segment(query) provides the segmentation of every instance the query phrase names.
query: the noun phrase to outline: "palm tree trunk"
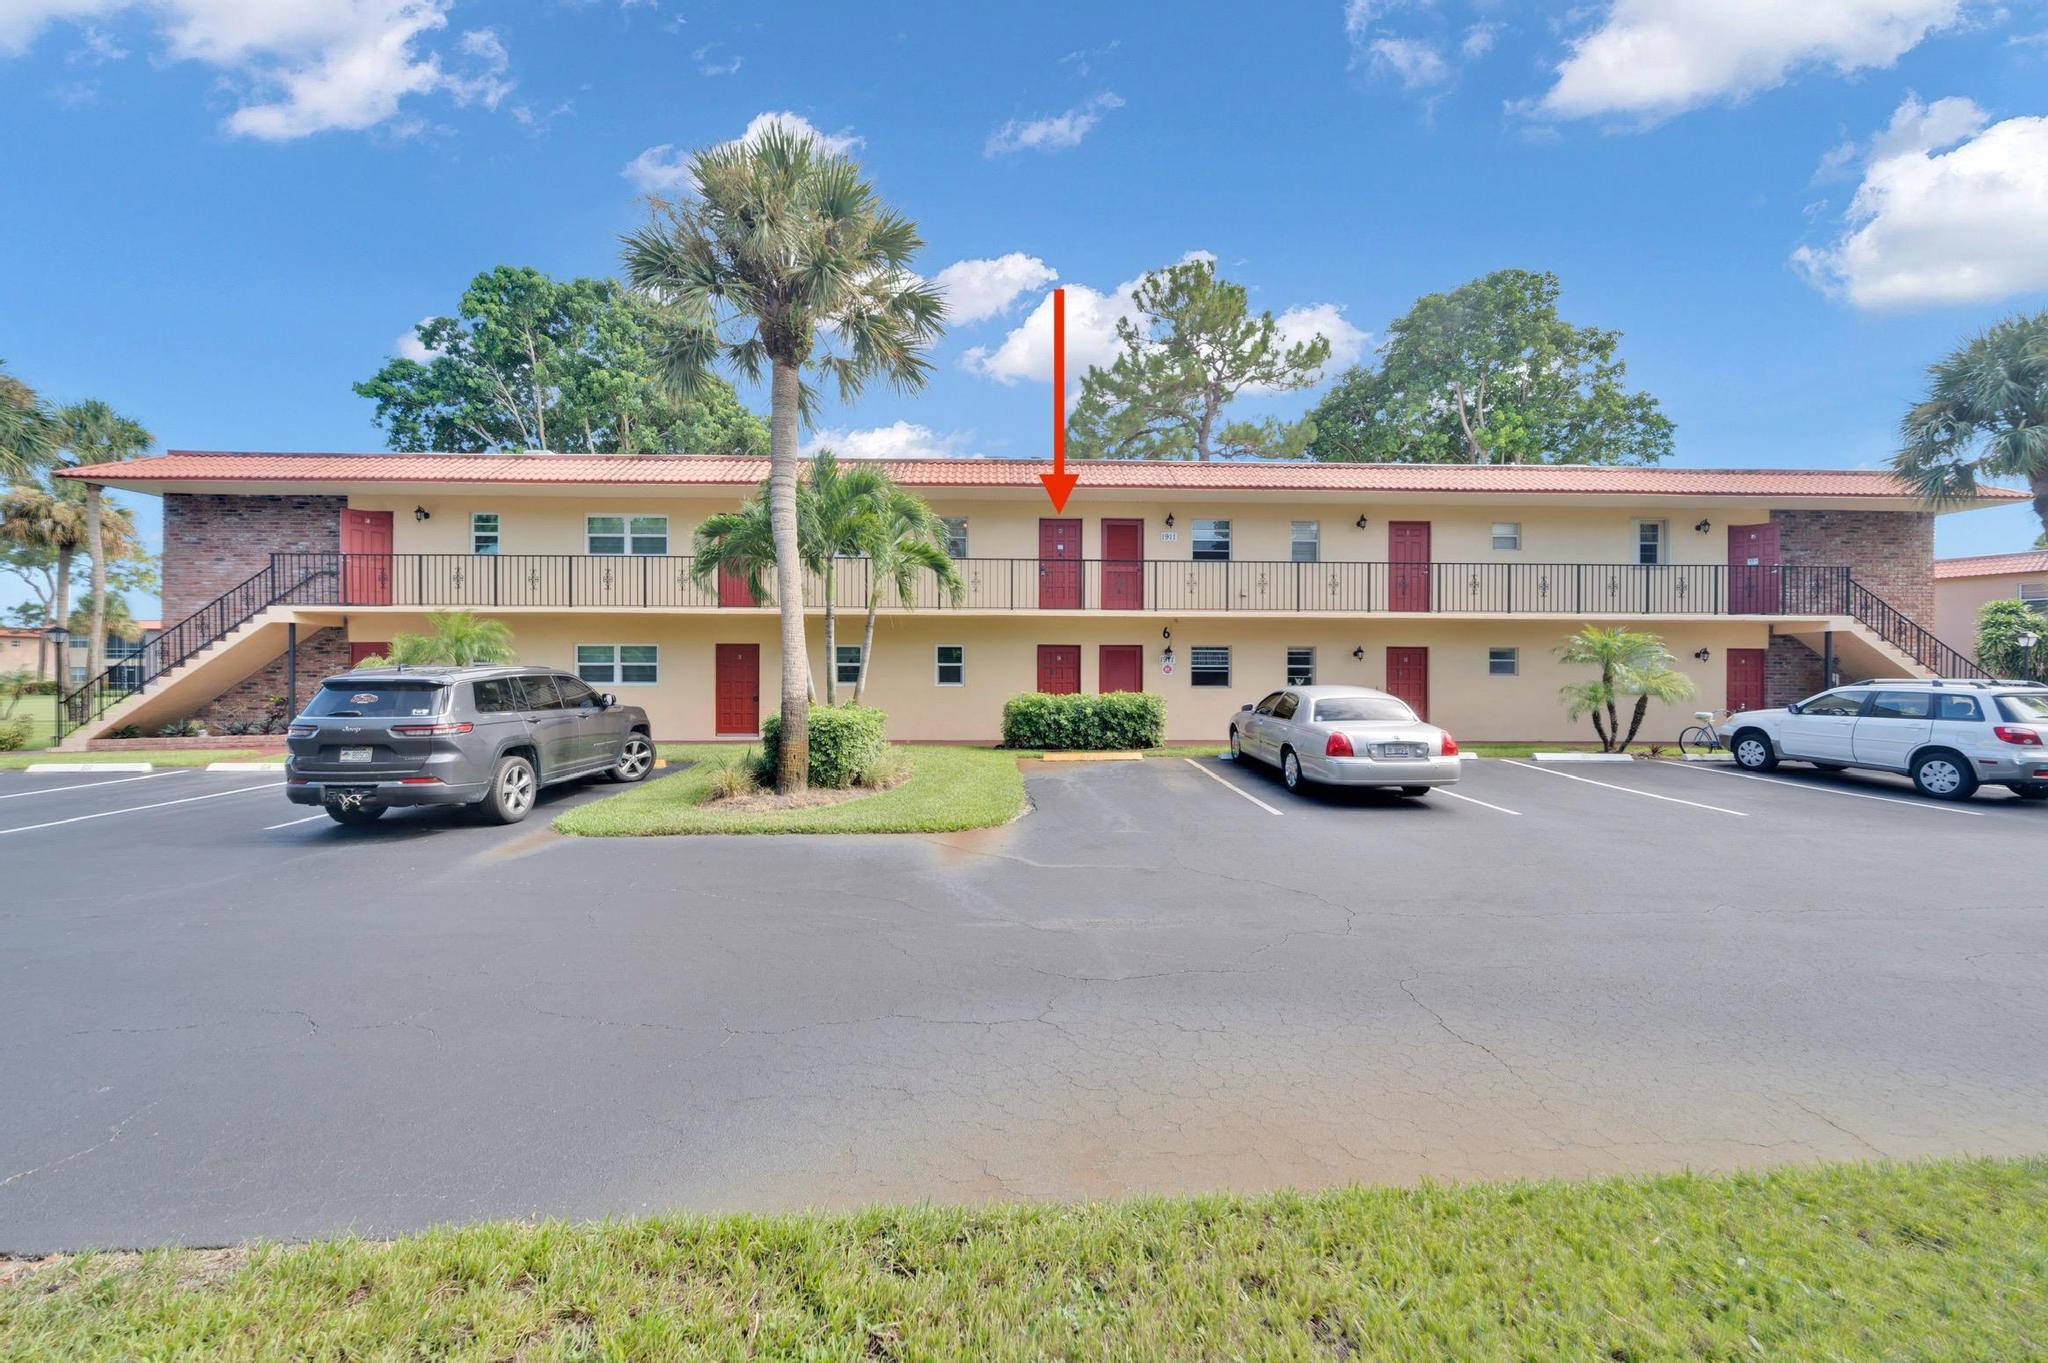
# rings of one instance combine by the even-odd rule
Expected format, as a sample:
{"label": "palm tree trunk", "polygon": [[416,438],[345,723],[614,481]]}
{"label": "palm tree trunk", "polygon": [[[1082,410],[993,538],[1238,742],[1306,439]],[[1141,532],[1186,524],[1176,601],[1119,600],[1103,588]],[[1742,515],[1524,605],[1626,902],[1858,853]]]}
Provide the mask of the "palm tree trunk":
{"label": "palm tree trunk", "polygon": [[88,549],[91,560],[90,590],[91,594],[90,627],[86,669],[88,678],[99,675],[105,664],[106,595],[107,580],[101,515],[102,511],[102,488],[90,482],[87,486],[86,514]]}
{"label": "palm tree trunk", "polygon": [[878,585],[871,580],[869,584],[869,593],[860,665],[853,697],[853,704],[857,706],[861,701],[872,653],[878,595]]}
{"label": "palm tree trunk", "polygon": [[799,373],[794,365],[778,358],[772,364],[770,429],[771,467],[769,482],[770,519],[776,556],[775,573],[781,642],[780,737],[775,783],[779,794],[804,791],[808,780],[807,651],[797,510]]}
{"label": "palm tree trunk", "polygon": [[836,616],[835,598],[836,586],[836,558],[828,556],[822,570],[824,605],[824,652],[827,665],[826,684],[827,705],[837,705]]}
{"label": "palm tree trunk", "polygon": [[2048,537],[2048,469],[2044,469],[2030,477],[2030,489],[2032,493],[2032,506],[2041,524],[2044,537]]}
{"label": "palm tree trunk", "polygon": [[1603,685],[1608,726],[1607,734],[1603,735],[1604,751],[1613,751],[1612,740],[1620,734],[1620,726],[1614,698],[1616,692],[1612,672],[1603,670]]}
{"label": "palm tree trunk", "polygon": [[1649,698],[1646,694],[1639,696],[1633,711],[1631,723],[1626,737],[1619,746],[1619,751],[1626,752],[1627,747],[1634,741],[1646,716]]}

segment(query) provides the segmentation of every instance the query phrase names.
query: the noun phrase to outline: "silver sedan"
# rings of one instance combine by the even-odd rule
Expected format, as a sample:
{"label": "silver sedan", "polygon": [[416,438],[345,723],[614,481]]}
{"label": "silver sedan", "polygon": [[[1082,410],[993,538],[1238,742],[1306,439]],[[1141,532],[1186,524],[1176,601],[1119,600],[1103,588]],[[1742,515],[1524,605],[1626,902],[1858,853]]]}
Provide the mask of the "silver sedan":
{"label": "silver sedan", "polygon": [[1446,731],[1419,719],[1405,702],[1385,692],[1368,688],[1333,686],[1301,686],[1276,691],[1243,707],[1233,716],[1228,740],[1234,760],[1256,759],[1277,765],[1288,788],[1297,789],[1305,782],[1394,788],[1406,796],[1423,796],[1431,787],[1452,784],[1460,777],[1460,759],[1455,741]]}

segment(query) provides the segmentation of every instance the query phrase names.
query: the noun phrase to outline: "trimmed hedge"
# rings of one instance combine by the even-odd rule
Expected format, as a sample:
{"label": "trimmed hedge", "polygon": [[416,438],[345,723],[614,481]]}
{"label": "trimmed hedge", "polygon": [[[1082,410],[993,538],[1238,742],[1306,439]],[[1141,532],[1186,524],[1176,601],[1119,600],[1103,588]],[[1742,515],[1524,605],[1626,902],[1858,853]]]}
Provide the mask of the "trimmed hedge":
{"label": "trimmed hedge", "polygon": [[[886,712],[872,707],[813,705],[808,712],[809,782],[814,787],[845,789],[864,782],[873,773],[886,755]],[[779,752],[779,714],[770,714],[762,722],[763,761],[761,768],[765,782],[772,783]]]}
{"label": "trimmed hedge", "polygon": [[1163,743],[1165,708],[1163,695],[1139,692],[1118,692],[1098,695],[1033,693],[1017,695],[1006,702],[1003,713],[1003,742],[1006,747],[1058,750],[1122,751],[1155,747]]}

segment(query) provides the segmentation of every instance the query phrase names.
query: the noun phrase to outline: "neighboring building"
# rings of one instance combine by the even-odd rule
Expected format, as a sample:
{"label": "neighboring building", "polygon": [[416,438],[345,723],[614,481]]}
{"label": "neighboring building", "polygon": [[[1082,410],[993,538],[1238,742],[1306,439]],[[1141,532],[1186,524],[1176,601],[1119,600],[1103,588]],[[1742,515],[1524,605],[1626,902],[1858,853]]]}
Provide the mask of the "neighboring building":
{"label": "neighboring building", "polygon": [[[889,711],[900,739],[987,740],[998,736],[1002,702],[1019,691],[1142,688],[1166,695],[1171,739],[1219,741],[1235,708],[1290,680],[1383,686],[1471,740],[1583,738],[1558,704],[1558,687],[1583,674],[1554,660],[1554,646],[1585,622],[1657,632],[1698,685],[1698,702],[1654,710],[1646,735],[1669,739],[1695,708],[1763,706],[1820,690],[1826,665],[1845,678],[1968,670],[1917,623],[1933,618],[1932,515],[1889,473],[1535,466],[1088,462],[1064,514],[1052,515],[1035,461],[890,461],[888,472],[951,520],[966,599],[955,607],[923,585],[911,610],[883,599],[867,699]],[[702,589],[688,575],[691,532],[707,514],[736,505],[767,473],[762,459],[530,455],[301,455],[174,453],[65,474],[164,497],[163,606],[170,627],[145,656],[145,687],[73,737],[185,718],[247,718],[424,623],[428,608],[465,608],[506,620],[526,661],[563,666],[647,709],[664,740],[749,736],[775,701],[779,666],[776,615],[731,581]],[[840,657],[824,658],[817,581],[808,594],[813,669],[857,670],[866,565],[840,564]]]}
{"label": "neighboring building", "polygon": [[1979,609],[1989,601],[2019,599],[2048,614],[2048,549],[1937,560],[1933,566],[1935,603],[1934,628],[1937,636],[1954,649],[1974,656],[1976,626]]}
{"label": "neighboring building", "polygon": [[16,627],[0,627],[0,674],[27,672],[41,679],[49,677],[48,652],[41,631]]}

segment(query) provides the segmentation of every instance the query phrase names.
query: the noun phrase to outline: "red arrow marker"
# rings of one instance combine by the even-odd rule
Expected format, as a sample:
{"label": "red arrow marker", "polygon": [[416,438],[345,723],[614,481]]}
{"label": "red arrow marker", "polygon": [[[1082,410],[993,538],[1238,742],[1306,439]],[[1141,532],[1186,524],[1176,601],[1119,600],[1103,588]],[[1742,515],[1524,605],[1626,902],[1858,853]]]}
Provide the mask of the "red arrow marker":
{"label": "red arrow marker", "polygon": [[1066,435],[1065,402],[1065,323],[1064,288],[1058,288],[1053,291],[1053,384],[1054,395],[1053,472],[1040,476],[1056,513],[1062,510],[1077,481],[1077,475],[1065,472]]}

